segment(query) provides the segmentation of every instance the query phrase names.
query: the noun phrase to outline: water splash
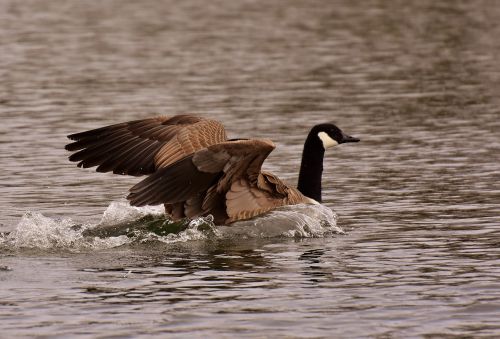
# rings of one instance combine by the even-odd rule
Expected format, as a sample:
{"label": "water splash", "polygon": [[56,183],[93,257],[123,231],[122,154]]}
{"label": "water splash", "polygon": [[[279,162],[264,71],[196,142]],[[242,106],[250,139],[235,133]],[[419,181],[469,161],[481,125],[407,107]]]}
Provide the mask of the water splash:
{"label": "water splash", "polygon": [[214,239],[237,238],[304,237],[323,237],[344,232],[336,225],[337,217],[335,213],[325,206],[319,205],[302,205],[288,206],[278,209],[256,219],[237,222],[229,226],[215,226],[212,216],[174,222],[164,215],[162,206],[157,206],[140,208],[131,206],[125,201],[115,201],[110,204],[98,224],[78,224],[69,218],[61,219],[54,219],[37,212],[27,212],[21,219],[13,232],[0,235],[0,246],[4,248],[17,249],[29,248],[46,250],[59,249],[74,251],[106,249],[129,244],[156,241],[167,243]]}
{"label": "water splash", "polygon": [[265,238],[270,237],[297,237],[301,238],[312,237],[322,237],[329,236],[333,234],[343,234],[344,232],[337,224],[337,214],[327,207],[322,205],[294,205],[292,206],[286,206],[275,210],[261,217],[250,220],[246,220],[234,223],[230,226],[219,226],[220,230],[227,236],[248,238],[253,237]]}
{"label": "water splash", "polygon": [[131,206],[128,201],[124,200],[120,200],[118,201],[113,201],[104,212],[102,217],[98,225],[108,225],[121,223],[133,220],[138,219],[147,215],[164,215],[164,209],[162,205],[157,206],[153,206],[137,207]]}
{"label": "water splash", "polygon": [[119,237],[115,237],[107,239],[86,239],[81,232],[90,226],[76,224],[71,218],[61,219],[55,219],[47,217],[37,212],[27,212],[21,219],[14,231],[0,236],[0,245],[13,249],[27,248],[46,249],[69,249],[78,250],[91,248],[96,249],[115,247],[123,244],[125,239]]}

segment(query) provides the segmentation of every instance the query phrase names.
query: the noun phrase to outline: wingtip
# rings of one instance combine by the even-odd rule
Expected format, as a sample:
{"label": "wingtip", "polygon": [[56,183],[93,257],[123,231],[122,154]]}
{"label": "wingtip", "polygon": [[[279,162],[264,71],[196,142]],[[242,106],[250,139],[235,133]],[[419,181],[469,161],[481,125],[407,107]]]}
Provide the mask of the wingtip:
{"label": "wingtip", "polygon": [[87,132],[79,132],[75,133],[72,133],[67,135],[66,137],[71,140],[76,141],[78,141],[81,137],[82,134]]}
{"label": "wingtip", "polygon": [[71,139],[74,140],[74,141],[65,145],[65,150],[70,151],[77,151],[82,149],[83,148],[79,139]]}
{"label": "wingtip", "polygon": [[82,161],[78,164],[80,165],[82,162],[83,164],[83,159],[79,158],[79,154],[78,153],[74,153],[72,154],[68,157],[69,161],[73,162]]}

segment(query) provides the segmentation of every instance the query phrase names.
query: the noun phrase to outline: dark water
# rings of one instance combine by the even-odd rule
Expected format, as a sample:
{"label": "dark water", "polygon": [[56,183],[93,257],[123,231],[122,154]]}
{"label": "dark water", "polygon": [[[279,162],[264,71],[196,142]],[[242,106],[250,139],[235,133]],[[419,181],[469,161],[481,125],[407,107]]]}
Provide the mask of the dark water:
{"label": "dark water", "polygon": [[[495,1],[210,1],[2,1],[0,8],[0,232],[12,232],[10,238],[0,238],[0,336],[69,336],[276,337],[405,337],[500,337],[500,20],[500,3]],[[325,205],[335,210],[347,235],[311,238],[251,236],[239,237],[204,237],[195,232],[175,241],[132,241],[118,237],[88,242],[69,227],[75,223],[96,224],[107,210],[113,219],[131,211],[112,207],[138,179],[100,174],[74,167],[63,148],[66,134],[107,124],[161,114],[192,112],[224,121],[231,137],[269,137],[278,144],[265,167],[291,182],[296,181],[304,136],[314,123],[333,121],[363,142],[331,149],[325,161],[324,186]]]}

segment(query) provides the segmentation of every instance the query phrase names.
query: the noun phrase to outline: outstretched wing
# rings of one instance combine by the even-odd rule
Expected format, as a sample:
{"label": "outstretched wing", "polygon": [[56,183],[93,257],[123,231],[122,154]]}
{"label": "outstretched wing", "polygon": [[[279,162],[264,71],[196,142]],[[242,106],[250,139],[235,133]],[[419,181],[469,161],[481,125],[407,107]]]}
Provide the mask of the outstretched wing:
{"label": "outstretched wing", "polygon": [[181,206],[186,216],[194,216],[210,213],[224,203],[225,215],[229,222],[236,220],[248,218],[265,212],[283,204],[288,194],[288,187],[272,175],[261,172],[262,163],[276,146],[269,140],[245,140],[229,141],[210,146],[191,155],[165,168],[160,169],[155,173],[131,188],[128,198],[133,206],[141,206],[149,204],[153,205],[162,203]]}
{"label": "outstretched wing", "polygon": [[127,122],[104,127],[84,132],[73,134],[67,137],[75,142],[65,145],[67,150],[76,152],[69,157],[70,161],[78,162],[78,166],[86,168],[96,166],[98,172],[107,172],[111,171],[116,174],[125,174],[137,176],[154,173],[158,168],[166,167],[191,154],[210,145],[216,144],[227,140],[223,125],[217,121],[189,115],[178,115],[171,117],[163,116]]}

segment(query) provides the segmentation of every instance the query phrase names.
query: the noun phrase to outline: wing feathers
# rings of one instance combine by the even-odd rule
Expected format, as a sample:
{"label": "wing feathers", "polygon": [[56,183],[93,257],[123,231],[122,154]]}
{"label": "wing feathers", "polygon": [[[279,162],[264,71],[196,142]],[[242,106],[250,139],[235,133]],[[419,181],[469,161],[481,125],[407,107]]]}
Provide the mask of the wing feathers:
{"label": "wing feathers", "polygon": [[231,157],[227,152],[223,150],[216,152],[209,149],[206,149],[201,151],[197,152],[193,155],[193,162],[197,168],[201,171],[206,172],[219,172],[223,170],[226,164]]}
{"label": "wing feathers", "polygon": [[213,180],[217,177],[217,173],[207,173],[199,171],[192,162],[192,157],[188,157],[180,161],[169,167],[160,169],[148,177],[131,188],[128,198],[133,206],[154,205],[164,203],[174,203],[188,200],[192,196],[208,189],[212,184]]}
{"label": "wing feathers", "polygon": [[70,161],[78,162],[78,166],[83,168],[98,166],[96,171],[103,172],[112,171],[117,174],[141,175],[154,173],[157,168],[165,167],[189,155],[214,143],[222,142],[226,140],[225,128],[219,122],[190,115],[179,115],[171,117],[158,117],[111,125],[79,133],[72,134],[67,137],[75,141],[65,146],[68,151],[77,151],[69,157]]}
{"label": "wing feathers", "polygon": [[118,123],[120,124],[116,124],[95,129],[77,133],[75,133],[67,136],[71,140],[75,140],[90,139],[102,137],[126,127],[128,123]]}
{"label": "wing feathers", "polygon": [[229,219],[234,220],[251,217],[265,212],[282,205],[284,200],[273,197],[271,194],[252,185],[248,181],[240,180],[233,183],[230,190],[226,193],[226,200],[227,212]]}
{"label": "wing feathers", "polygon": [[[108,158],[97,167],[96,172],[105,172],[112,171],[116,174],[129,174],[133,173],[134,167],[126,166],[130,164],[129,160],[134,158],[139,152],[139,154],[145,149],[149,149],[150,146],[154,146],[154,142],[147,140],[143,140],[137,143],[131,143],[131,146],[126,151],[116,152],[113,156]],[[131,168],[131,170],[127,169]]]}
{"label": "wing feathers", "polygon": [[158,143],[150,143],[150,145],[142,149],[137,151],[133,156],[129,158],[127,157],[126,161],[127,162],[123,161],[113,169],[113,173],[118,174],[126,174],[136,176],[140,175],[146,172],[151,173],[155,171],[154,159],[154,155],[162,145]]}

